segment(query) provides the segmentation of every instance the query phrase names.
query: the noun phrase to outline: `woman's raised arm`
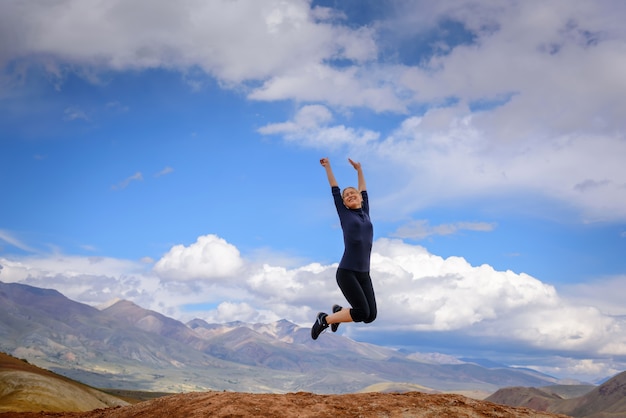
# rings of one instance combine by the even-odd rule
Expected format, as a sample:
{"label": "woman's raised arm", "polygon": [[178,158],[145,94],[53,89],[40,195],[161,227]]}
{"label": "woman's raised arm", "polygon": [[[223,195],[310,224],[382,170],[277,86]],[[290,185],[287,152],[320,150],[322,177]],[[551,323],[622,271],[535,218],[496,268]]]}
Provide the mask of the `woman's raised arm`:
{"label": "woman's raised arm", "polygon": [[366,184],[362,170],[361,163],[353,161],[350,158],[348,159],[351,165],[357,170],[358,180],[358,188],[359,192],[366,191]]}
{"label": "woman's raised arm", "polygon": [[328,158],[323,158],[319,160],[321,164],[325,169],[329,183],[331,187],[338,187],[338,184],[336,180],[330,164],[330,162]]}

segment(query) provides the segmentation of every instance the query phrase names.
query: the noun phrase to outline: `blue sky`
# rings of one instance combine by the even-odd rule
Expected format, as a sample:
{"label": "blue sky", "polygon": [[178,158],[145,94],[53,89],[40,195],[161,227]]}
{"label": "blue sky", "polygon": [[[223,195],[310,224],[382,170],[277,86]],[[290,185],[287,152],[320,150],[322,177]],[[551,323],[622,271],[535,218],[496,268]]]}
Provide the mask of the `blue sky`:
{"label": "blue sky", "polygon": [[626,369],[626,310],[620,297],[626,284],[626,133],[625,28],[626,7],[620,1],[576,2],[399,1],[258,1],[106,2],[67,0],[51,3],[3,2],[0,20],[0,168],[0,280],[56,288],[70,298],[97,306],[119,297],[183,320],[266,322],[284,318],[309,327],[316,312],[343,301],[333,278],[342,249],[341,233],[319,157],[329,157],[341,186],[357,183],[348,156],[363,163],[376,229],[372,273],[381,313],[375,324],[342,326],[341,332],[354,339],[464,357],[486,357],[564,377],[595,379]]}

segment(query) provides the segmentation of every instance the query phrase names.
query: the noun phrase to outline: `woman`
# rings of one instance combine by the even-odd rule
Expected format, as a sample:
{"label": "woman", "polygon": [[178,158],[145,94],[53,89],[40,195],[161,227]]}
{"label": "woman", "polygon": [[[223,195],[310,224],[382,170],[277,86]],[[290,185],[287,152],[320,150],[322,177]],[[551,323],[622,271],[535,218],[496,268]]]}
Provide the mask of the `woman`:
{"label": "woman", "polygon": [[334,175],[328,158],[322,158],[320,162],[326,172],[343,232],[344,244],[344,252],[336,273],[336,280],[351,308],[344,308],[334,304],[331,315],[323,312],[318,313],[316,320],[311,329],[311,335],[314,340],[330,326],[334,333],[341,322],[359,322],[370,323],[375,320],[377,313],[375,296],[369,272],[370,268],[370,259],[373,237],[373,228],[369,215],[369,204],[365,181],[360,163],[347,159],[357,172],[358,180],[358,190],[353,187],[347,187],[341,193]]}

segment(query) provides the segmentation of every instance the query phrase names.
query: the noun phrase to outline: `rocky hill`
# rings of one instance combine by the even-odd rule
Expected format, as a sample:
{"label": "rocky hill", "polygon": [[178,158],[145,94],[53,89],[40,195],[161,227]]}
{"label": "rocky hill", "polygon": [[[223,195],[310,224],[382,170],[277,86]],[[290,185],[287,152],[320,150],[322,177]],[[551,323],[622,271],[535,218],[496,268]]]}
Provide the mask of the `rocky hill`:
{"label": "rocky hill", "polygon": [[0,413],[11,411],[21,412],[26,411],[89,411],[94,409],[128,405],[128,403],[118,398],[32,365],[22,360],[17,359],[4,353],[0,353]]}
{"label": "rocky hill", "polygon": [[589,390],[583,395],[567,399],[550,390],[550,387],[540,388],[511,387],[500,389],[485,400],[511,406],[522,406],[544,411],[566,414],[578,418],[605,418],[626,417],[626,372],[622,372],[599,386]]}
{"label": "rocky hill", "polygon": [[394,394],[369,393],[365,394],[323,395],[302,392],[285,394],[258,394],[223,392],[200,392],[168,396],[140,403],[130,406],[96,410],[84,413],[26,413],[0,414],[0,418],[37,418],[41,417],[74,418],[149,418],[159,417],[178,418],[203,417],[224,418],[228,417],[299,418],[377,418],[381,417],[398,418],[497,418],[563,418],[567,416],[537,411],[527,408],[498,405],[490,402],[476,400],[457,395],[430,395],[417,392]]}

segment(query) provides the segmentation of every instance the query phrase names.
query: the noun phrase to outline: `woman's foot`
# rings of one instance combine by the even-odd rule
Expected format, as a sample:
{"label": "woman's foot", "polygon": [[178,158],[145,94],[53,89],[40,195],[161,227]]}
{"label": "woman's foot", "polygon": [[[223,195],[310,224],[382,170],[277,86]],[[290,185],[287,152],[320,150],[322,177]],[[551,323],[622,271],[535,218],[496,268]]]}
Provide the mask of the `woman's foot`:
{"label": "woman's foot", "polygon": [[[342,308],[340,305],[334,304],[332,308],[332,312],[334,313],[338,312],[342,310]],[[332,332],[336,332],[340,323],[335,323],[331,324],[331,330]]]}
{"label": "woman's foot", "polygon": [[327,314],[320,311],[317,315],[316,320],[311,329],[311,336],[313,340],[316,340],[321,333],[326,330],[329,326],[329,325],[326,321]]}

